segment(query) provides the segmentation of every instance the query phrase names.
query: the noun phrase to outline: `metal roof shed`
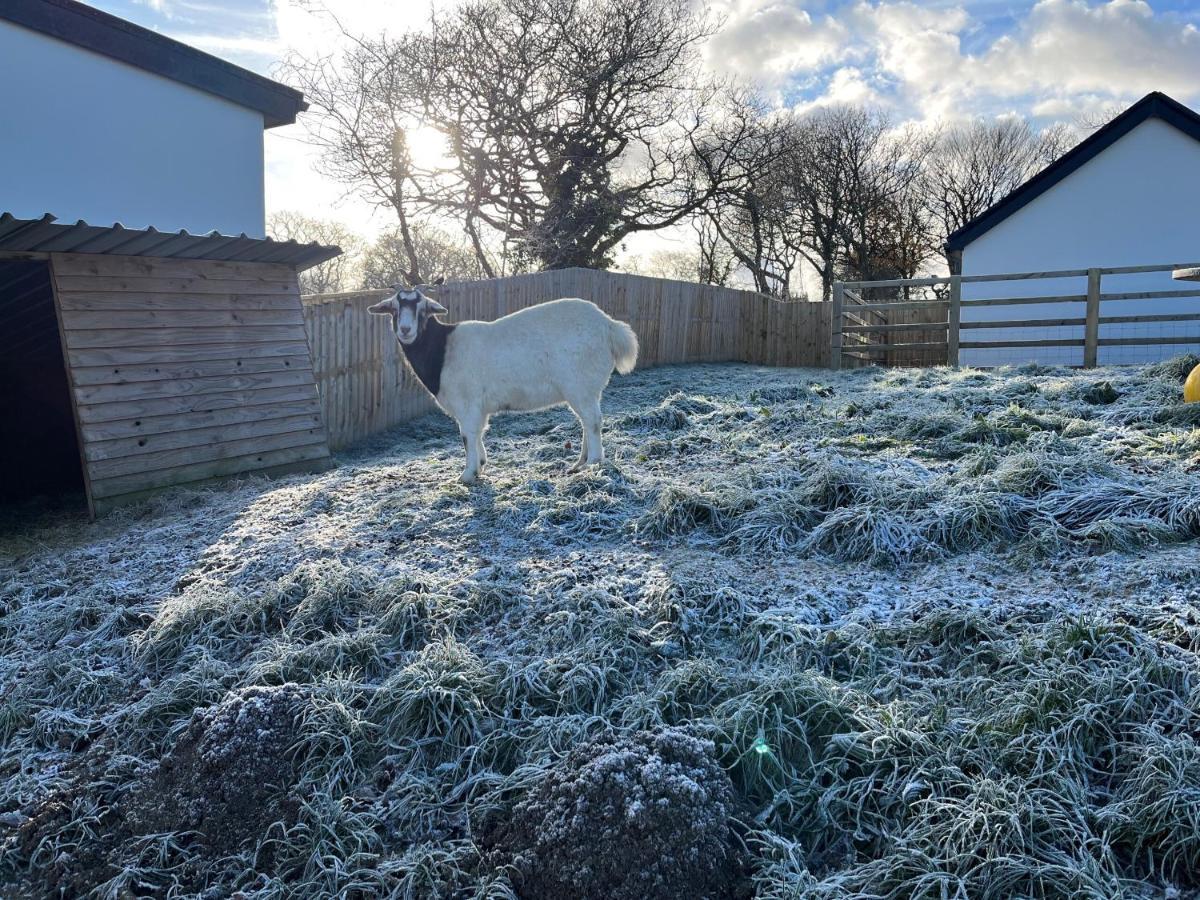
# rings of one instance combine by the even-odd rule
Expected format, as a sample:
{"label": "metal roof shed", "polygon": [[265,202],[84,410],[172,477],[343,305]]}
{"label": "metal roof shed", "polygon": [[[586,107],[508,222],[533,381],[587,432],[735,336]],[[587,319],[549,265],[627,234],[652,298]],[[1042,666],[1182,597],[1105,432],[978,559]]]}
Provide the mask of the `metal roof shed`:
{"label": "metal roof shed", "polygon": [[0,356],[11,384],[1,416],[0,467],[10,494],[45,465],[62,468],[61,435],[75,431],[80,477],[93,516],[162,488],[250,472],[274,473],[327,467],[329,454],[302,312],[296,272],[339,254],[339,248],[218,234],[197,235],[56,222],[52,216],[22,219],[0,214]]}

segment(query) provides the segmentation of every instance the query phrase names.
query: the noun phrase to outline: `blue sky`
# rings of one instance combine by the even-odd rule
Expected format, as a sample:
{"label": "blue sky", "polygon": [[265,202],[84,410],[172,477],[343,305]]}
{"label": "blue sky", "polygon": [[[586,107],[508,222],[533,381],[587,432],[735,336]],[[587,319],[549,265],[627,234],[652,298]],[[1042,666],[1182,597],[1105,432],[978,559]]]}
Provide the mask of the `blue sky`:
{"label": "blue sky", "polygon": [[[1158,89],[1200,108],[1200,0],[1044,0],[1022,3],[982,0],[713,0],[713,8],[725,23],[707,49],[712,67],[757,81],[777,104],[803,108],[834,102],[874,103],[888,108],[899,121],[926,121],[981,116],[1026,115],[1042,123],[1073,120],[1132,100]],[[327,19],[308,11],[314,0],[90,0],[95,6],[267,75],[288,51],[327,52],[336,46],[336,33]],[[303,125],[267,132],[268,207],[279,207],[286,197],[305,196],[361,231],[373,232],[382,224],[367,208],[315,173],[313,152],[304,143]],[[430,6],[418,0],[318,0],[352,29],[366,32],[419,26]]]}

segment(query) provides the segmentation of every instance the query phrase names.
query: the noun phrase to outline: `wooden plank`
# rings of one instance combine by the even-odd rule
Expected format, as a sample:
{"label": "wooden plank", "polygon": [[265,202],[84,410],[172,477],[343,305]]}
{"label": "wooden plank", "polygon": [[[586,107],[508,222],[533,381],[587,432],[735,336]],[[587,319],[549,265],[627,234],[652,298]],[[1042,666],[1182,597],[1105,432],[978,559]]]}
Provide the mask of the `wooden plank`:
{"label": "wooden plank", "polygon": [[1067,295],[1049,295],[1025,297],[977,299],[960,301],[963,307],[986,307],[997,306],[1030,305],[1064,302],[1083,302],[1087,300],[1087,294],[1069,294]]}
{"label": "wooden plank", "polygon": [[321,405],[315,396],[296,401],[270,401],[260,404],[248,404],[200,412],[166,414],[155,416],[141,416],[105,422],[85,423],[80,427],[87,443],[173,433],[212,428],[229,428],[244,423],[264,421],[272,418],[299,415],[321,414]]}
{"label": "wooden plank", "polygon": [[1185,336],[1163,336],[1120,338],[1100,338],[1098,342],[1099,346],[1126,346],[1159,345],[1200,344],[1200,335],[1189,335]]}
{"label": "wooden plank", "polygon": [[315,399],[317,395],[315,386],[309,382],[301,385],[273,388],[238,390],[198,395],[91,404],[80,404],[80,415],[83,422],[88,424],[149,416],[175,415],[186,413],[202,413],[236,406]]}
{"label": "wooden plank", "polygon": [[976,349],[997,348],[1044,347],[1060,346],[1065,347],[1083,346],[1084,342],[1082,338],[1077,339],[1014,340],[996,341],[983,341],[961,342],[959,347]]}
{"label": "wooden plank", "polygon": [[234,293],[257,294],[285,294],[300,298],[295,281],[283,278],[261,279],[209,280],[185,277],[86,276],[61,276],[61,290],[91,293],[122,292],[183,293],[187,294],[202,293],[229,294]]}
{"label": "wooden plank", "polygon": [[844,294],[845,287],[842,282],[835,282],[832,291],[832,322],[830,348],[830,369],[839,371],[842,365],[843,331],[844,324],[843,320]]}
{"label": "wooden plank", "polygon": [[[927,323],[901,323],[885,325],[865,325],[843,326],[842,333],[886,333],[910,331],[928,331],[945,330],[948,326],[947,320]],[[969,327],[966,323],[962,327]]]}
{"label": "wooden plank", "polygon": [[295,296],[290,294],[216,293],[201,294],[180,292],[167,293],[145,292],[71,292],[62,294],[61,303],[63,310],[80,311],[126,310],[237,310],[302,309]]}
{"label": "wooden plank", "polygon": [[952,275],[950,279],[950,300],[948,312],[947,339],[947,365],[954,367],[959,366],[960,321],[961,323],[961,275]]}
{"label": "wooden plank", "polygon": [[[256,469],[251,474],[257,477],[280,477],[291,474],[320,472],[335,467],[331,457],[326,456],[314,459],[279,464]],[[95,500],[94,504],[96,515],[102,515],[122,506],[150,497],[161,492],[162,488],[153,488]],[[229,475],[218,475],[187,482],[184,486],[194,489],[230,480]]]}
{"label": "wooden plank", "polygon": [[91,460],[113,459],[166,450],[202,446],[260,435],[272,435],[322,427],[321,415],[314,411],[298,415],[274,416],[274,406],[257,407],[262,417],[244,422],[200,428],[168,431],[156,434],[144,434],[89,442],[86,447],[86,459]]}
{"label": "wooden plank", "polygon": [[210,310],[136,310],[64,311],[64,326],[67,331],[121,329],[156,329],[186,327],[222,327],[276,325],[303,325],[303,316],[298,304],[292,308],[265,310],[244,309]]}
{"label": "wooden plank", "polygon": [[1179,263],[1175,264],[1168,264],[1148,265],[1104,268],[1100,269],[1101,275],[1116,274],[1131,274],[1170,271],[1181,269],[1200,267],[1200,263]]}
{"label": "wooden plank", "polygon": [[1071,270],[1063,270],[1039,272],[1013,273],[990,275],[961,276],[963,283],[978,283],[994,281],[1017,281],[1064,278],[1083,277],[1087,274],[1087,269],[1075,269]]}
{"label": "wooden plank", "polygon": [[292,340],[243,344],[170,344],[158,346],[140,346],[121,348],[96,348],[68,350],[71,367],[138,365],[203,362],[221,359],[262,359],[278,357],[308,355],[308,343],[300,337]]}
{"label": "wooden plank", "polygon": [[1109,324],[1128,324],[1162,322],[1183,322],[1200,321],[1200,313],[1191,314],[1171,313],[1164,314],[1130,315],[1101,317],[1099,321],[1101,326]]}
{"label": "wooden plank", "polygon": [[857,350],[925,350],[946,348],[946,341],[932,341],[930,342],[888,343],[870,343],[856,344],[853,349]]}
{"label": "wooden plank", "polygon": [[297,342],[305,339],[302,325],[278,326],[228,326],[143,329],[103,329],[67,331],[68,346],[72,349],[146,348],[152,341],[155,346],[178,344],[186,345],[214,343],[240,346],[255,343]]}
{"label": "wooden plank", "polygon": [[226,281],[232,280],[269,281],[289,280],[295,277],[294,267],[285,264],[154,257],[126,256],[103,254],[91,254],[53,253],[55,270],[63,276],[161,278],[183,278]]}
{"label": "wooden plank", "polygon": [[247,375],[259,373],[311,369],[309,354],[260,358],[231,358],[179,363],[154,363],[131,365],[74,367],[76,385],[128,384],[138,382],[185,380],[221,375]]}
{"label": "wooden plank", "polygon": [[1101,273],[1099,269],[1093,268],[1088,270],[1088,292],[1085,319],[1084,345],[1083,364],[1084,368],[1094,368],[1097,364],[1097,344],[1099,324],[1101,288]]}
{"label": "wooden plank", "polygon": [[206,462],[247,456],[264,452],[309,445],[325,438],[319,427],[311,426],[287,431],[257,433],[244,438],[213,441],[202,444],[171,449],[145,452],[130,456],[95,459],[89,462],[93,478],[98,480],[139,473],[146,473],[177,469],[182,466]]}
{"label": "wooden plank", "polygon": [[94,405],[115,402],[204,395],[235,390],[240,391],[310,384],[314,377],[311,369],[306,365],[272,372],[215,375],[189,379],[175,379],[114,384],[80,386],[75,389],[77,399],[81,405]]}
{"label": "wooden plank", "polygon": [[950,303],[946,300],[929,300],[925,301],[909,301],[887,302],[864,304],[853,307],[855,311],[864,311],[868,310],[889,311],[928,308],[937,309],[948,308]]}
{"label": "wooden plank", "polygon": [[246,473],[283,464],[327,458],[329,454],[324,442],[320,441],[308,445],[203,462],[152,472],[119,476],[93,481],[93,493],[99,500],[141,491],[175,486],[216,477]]}
{"label": "wooden plank", "polygon": [[1099,299],[1103,301],[1110,300],[1144,300],[1200,297],[1200,288],[1187,290],[1163,290],[1128,292],[1108,293],[1101,294]]}
{"label": "wooden plank", "polygon": [[844,282],[843,289],[849,288],[856,292],[864,289],[930,286],[945,284],[950,280],[946,277],[931,277],[927,278],[905,279],[893,279],[866,281],[852,281]]}
{"label": "wooden plank", "polygon": [[1086,319],[1082,317],[1075,317],[1071,318],[1045,319],[1005,320],[973,322],[964,322],[959,326],[963,329],[996,328],[1041,327],[1055,327],[1080,326],[1086,324]]}

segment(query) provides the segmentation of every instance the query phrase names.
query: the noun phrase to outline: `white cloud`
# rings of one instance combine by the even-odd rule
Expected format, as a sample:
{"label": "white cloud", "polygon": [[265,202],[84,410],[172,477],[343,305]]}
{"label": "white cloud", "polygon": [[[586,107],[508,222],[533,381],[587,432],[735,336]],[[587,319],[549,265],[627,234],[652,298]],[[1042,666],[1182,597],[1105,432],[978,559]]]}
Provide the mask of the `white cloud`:
{"label": "white cloud", "polygon": [[1045,0],[1037,4],[1016,34],[997,41],[973,66],[971,83],[999,95],[1048,94],[1055,97],[1094,94],[1110,97],[1132,98],[1153,90],[1161,90],[1186,99],[1200,97],[1200,29],[1155,14],[1150,5],[1140,0],[1118,0],[1094,5],[1080,0]]}
{"label": "white cloud", "polygon": [[[789,88],[806,96],[800,106],[837,102],[881,102],[914,119],[948,119],[1019,112],[1067,119],[1133,100],[1151,90],[1163,90],[1186,102],[1200,101],[1200,28],[1156,11],[1145,0],[1041,0],[1016,19],[1017,24],[977,46],[992,23],[974,18],[971,3],[874,2],[858,0],[834,12],[795,0],[731,0],[724,10],[728,22],[713,43],[712,62],[766,82],[773,89]],[[975,49],[968,53],[962,46],[969,37]]]}
{"label": "white cloud", "polygon": [[807,9],[787,0],[736,0],[718,9],[725,23],[708,48],[708,59],[713,68],[722,71],[731,71],[778,87],[792,73],[814,69],[842,59],[851,48],[850,36],[844,25],[828,14],[815,16]]}

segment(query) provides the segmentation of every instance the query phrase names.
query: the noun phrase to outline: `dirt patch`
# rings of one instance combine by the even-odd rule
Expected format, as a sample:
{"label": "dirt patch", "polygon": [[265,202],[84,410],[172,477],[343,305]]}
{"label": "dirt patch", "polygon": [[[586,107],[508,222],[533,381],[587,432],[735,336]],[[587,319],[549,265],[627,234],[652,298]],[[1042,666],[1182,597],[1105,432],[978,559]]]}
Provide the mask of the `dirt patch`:
{"label": "dirt patch", "polygon": [[196,711],[174,749],[147,773],[128,799],[128,822],[134,833],[187,832],[211,855],[234,853],[246,840],[263,837],[274,822],[290,823],[295,817],[295,802],[287,794],[300,775],[299,763],[289,752],[299,739],[299,724],[309,696],[295,684],[273,687],[253,687],[239,691],[217,705]]}
{"label": "dirt patch", "polygon": [[555,766],[525,798],[516,803],[509,820],[494,831],[493,864],[511,863],[518,873],[515,883],[520,896],[526,900],[552,900],[569,896],[584,900],[692,900],[727,900],[746,895],[743,880],[745,865],[734,824],[734,792],[728,776],[715,759],[713,744],[679,729],[666,728],[656,732],[640,732],[628,738],[601,738],[581,745]]}

